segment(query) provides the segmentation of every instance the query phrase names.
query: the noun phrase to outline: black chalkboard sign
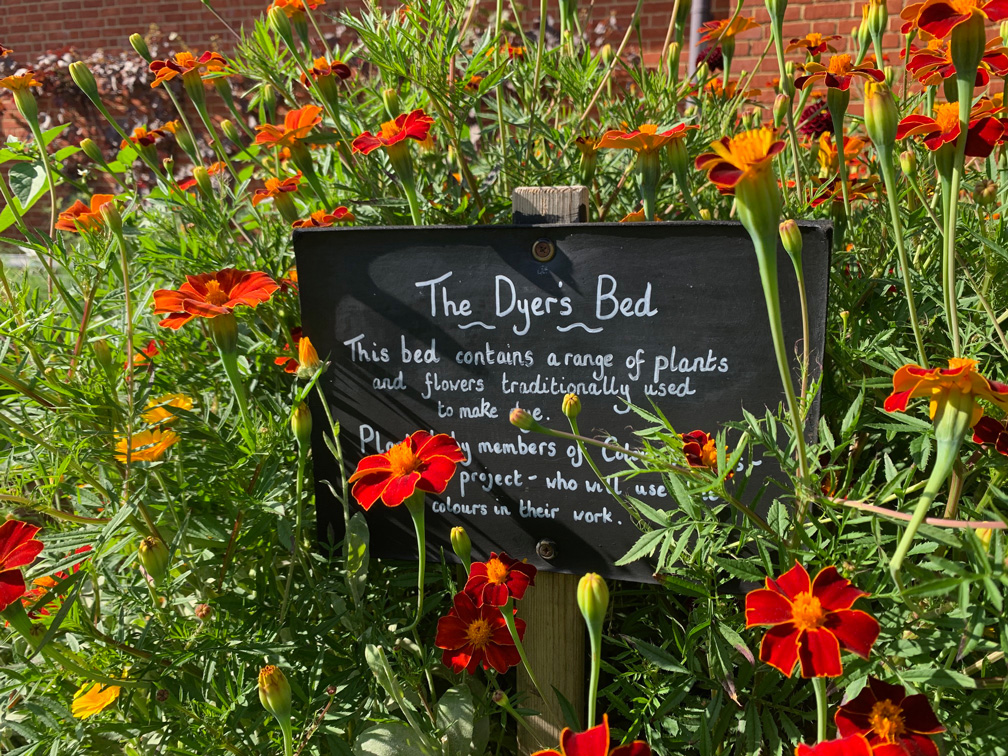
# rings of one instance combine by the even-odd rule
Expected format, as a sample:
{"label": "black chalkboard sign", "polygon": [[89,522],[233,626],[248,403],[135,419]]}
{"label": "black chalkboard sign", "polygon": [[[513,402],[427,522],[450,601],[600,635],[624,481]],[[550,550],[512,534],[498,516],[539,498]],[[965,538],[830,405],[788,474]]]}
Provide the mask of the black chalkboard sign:
{"label": "black chalkboard sign", "polygon": [[[507,419],[514,406],[541,411],[542,422],[566,430],[561,404],[565,392],[578,393],[582,402],[581,431],[597,436],[609,432],[626,443],[640,420],[626,408],[626,401],[647,407],[652,400],[681,433],[700,428],[714,432],[722,422],[740,419],[742,407],[757,414],[783,400],[754,252],[749,236],[738,223],[676,223],[461,227],[309,229],[294,234],[304,332],[331,366],[320,382],[342,429],[347,464],[386,449],[416,429],[454,434],[468,457],[442,497],[429,497],[426,521],[431,558],[450,551],[450,527],[464,525],[479,556],[501,549],[542,569],[578,573],[592,570],[611,578],[648,580],[651,565],[613,566],[640,535],[628,516],[605,492],[571,443],[517,430]],[[812,379],[818,376],[824,341],[831,231],[828,224],[805,223],[801,225],[812,330]],[[316,421],[313,448],[320,541],[333,543],[343,535],[342,509],[324,481],[339,482],[339,471],[322,438],[323,423]],[[415,558],[417,548],[406,508],[387,508],[379,502],[368,513],[372,551],[376,556]],[[802,336],[795,276],[786,255],[780,251],[780,287],[787,342],[796,345]],[[661,480],[640,478],[615,484],[654,507],[669,508]],[[623,463],[608,452],[595,456],[606,475],[623,469]],[[535,546],[545,540],[556,545],[549,561],[537,555]],[[553,258],[543,263],[532,254],[537,243],[541,252],[555,246]],[[816,427],[818,407],[808,422]]]}

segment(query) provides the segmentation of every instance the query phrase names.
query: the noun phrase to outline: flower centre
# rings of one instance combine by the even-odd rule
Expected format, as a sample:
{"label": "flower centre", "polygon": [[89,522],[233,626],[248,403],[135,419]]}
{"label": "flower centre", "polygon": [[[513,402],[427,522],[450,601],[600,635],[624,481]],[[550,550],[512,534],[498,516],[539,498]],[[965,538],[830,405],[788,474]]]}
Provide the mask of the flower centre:
{"label": "flower centre", "polygon": [[978,0],[951,0],[947,3],[955,10],[957,14],[963,15],[970,14],[978,5]]}
{"label": "flower centre", "polygon": [[507,577],[509,570],[499,558],[491,558],[486,564],[488,582],[499,585],[504,583]]}
{"label": "flower centre", "polygon": [[876,702],[873,706],[869,718],[869,723],[876,735],[886,743],[896,743],[905,731],[905,727],[902,709],[891,701],[886,699]]}
{"label": "flower centre", "polygon": [[422,460],[414,454],[408,439],[392,447],[387,453],[387,457],[393,474],[397,476],[406,476],[411,474],[416,471],[420,467]]}
{"label": "flower centre", "polygon": [[772,132],[766,128],[748,131],[732,139],[729,148],[733,156],[735,165],[744,169],[754,166],[765,159],[772,140]]}
{"label": "flower centre", "polygon": [[959,126],[959,112],[957,103],[940,103],[935,106],[935,120],[943,133],[949,133]]}
{"label": "flower centre", "polygon": [[466,638],[475,650],[479,650],[487,646],[490,642],[492,635],[492,630],[488,622],[484,619],[480,618],[472,622],[467,629],[466,634]]}
{"label": "flower centre", "polygon": [[828,73],[836,75],[844,75],[850,73],[853,69],[851,56],[847,54],[840,54],[831,57],[828,67]]}
{"label": "flower centre", "polygon": [[825,618],[825,613],[822,608],[820,600],[809,592],[798,594],[792,603],[792,616],[794,625],[800,630],[818,629],[823,625]]}
{"label": "flower centre", "polygon": [[217,306],[224,306],[229,300],[229,296],[222,289],[218,281],[214,280],[209,280],[206,285],[207,290],[204,298],[207,303]]}
{"label": "flower centre", "polygon": [[812,32],[807,35],[806,40],[809,47],[818,47],[823,41],[822,35],[820,33]]}
{"label": "flower centre", "polygon": [[381,128],[382,137],[386,139],[392,139],[400,133],[400,128],[396,125],[395,121],[389,121],[382,123]]}
{"label": "flower centre", "polygon": [[701,454],[701,459],[704,465],[714,470],[717,470],[717,455],[716,440],[712,438],[704,445]]}

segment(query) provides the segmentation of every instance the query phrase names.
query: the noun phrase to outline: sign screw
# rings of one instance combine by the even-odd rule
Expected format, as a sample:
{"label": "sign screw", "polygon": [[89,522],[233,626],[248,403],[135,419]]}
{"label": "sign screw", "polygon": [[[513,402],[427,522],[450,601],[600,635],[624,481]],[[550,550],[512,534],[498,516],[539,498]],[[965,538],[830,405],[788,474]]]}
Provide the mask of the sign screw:
{"label": "sign screw", "polygon": [[556,555],[556,543],[548,539],[543,539],[536,545],[536,552],[540,558],[549,561],[553,559]]}
{"label": "sign screw", "polygon": [[554,258],[556,250],[554,243],[548,239],[542,238],[533,243],[532,250],[532,254],[535,259],[540,262],[548,262]]}

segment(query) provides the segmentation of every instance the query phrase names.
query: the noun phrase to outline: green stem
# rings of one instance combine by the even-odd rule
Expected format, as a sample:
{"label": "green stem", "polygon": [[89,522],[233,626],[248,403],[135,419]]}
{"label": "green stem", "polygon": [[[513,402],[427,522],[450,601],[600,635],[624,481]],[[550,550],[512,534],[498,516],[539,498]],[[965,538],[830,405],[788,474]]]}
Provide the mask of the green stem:
{"label": "green stem", "polygon": [[293,741],[292,730],[289,718],[284,721],[279,721],[283,737],[284,756],[293,756]]}
{"label": "green stem", "polygon": [[822,743],[827,739],[828,713],[828,704],[826,690],[826,678],[822,677],[813,677],[812,682],[815,692],[817,708],[817,742]]}
{"label": "green stem", "polygon": [[591,655],[591,668],[589,681],[588,702],[588,716],[587,725],[589,729],[595,727],[599,677],[600,673],[602,640],[600,630],[587,622],[588,626]]}
{"label": "green stem", "polygon": [[548,703],[547,697],[545,696],[526,654],[522,641],[518,633],[514,617],[514,602],[513,598],[509,598],[507,602],[501,609],[502,614],[509,631],[511,635],[524,667],[536,690],[539,696],[543,701]]}
{"label": "green stem", "polygon": [[288,608],[293,577],[299,555],[302,524],[302,504],[307,456],[307,446],[299,446],[297,469],[295,504],[295,526],[292,547],[292,554],[285,585],[280,616],[280,624],[282,625]]}
{"label": "green stem", "polygon": [[48,153],[39,124],[36,119],[29,123],[31,131],[38,146],[46,177],[48,188],[50,195],[50,218],[49,237],[52,238],[55,232],[56,212],[56,204],[55,183],[51,164]]}
{"label": "green stem", "polygon": [[327,418],[332,434],[337,457],[336,461],[340,470],[341,477],[342,493],[341,503],[343,507],[344,521],[344,532],[348,532],[350,519],[349,502],[349,488],[348,479],[343,461],[343,455],[340,437],[340,426],[335,422],[330,409],[328,401],[320,384],[316,381],[315,386],[319,399]]}
{"label": "green stem", "polygon": [[404,189],[410,210],[412,221],[415,226],[422,226],[422,220],[421,209],[418,200],[415,187],[412,183],[408,184],[404,183]]}
{"label": "green stem", "polygon": [[798,287],[802,317],[803,351],[801,372],[800,403],[802,408],[806,407],[807,395],[807,388],[810,360],[810,327],[807,294],[802,260],[800,256],[791,256]]}
{"label": "green stem", "polygon": [[835,139],[838,155],[838,169],[842,192],[845,215],[850,219],[849,181],[846,161],[843,126],[844,122],[844,112],[834,112],[831,108],[830,112],[833,124]]}
{"label": "green stem", "polygon": [[967,79],[958,78],[957,83],[959,95],[959,112],[960,134],[956,143],[956,153],[953,165],[949,201],[949,212],[945,219],[946,231],[946,244],[944,260],[946,267],[946,276],[949,328],[951,332],[954,357],[962,357],[962,348],[959,329],[955,280],[955,245],[959,190],[961,177],[965,169],[965,153],[973,91],[973,78]]}
{"label": "green stem", "polygon": [[425,527],[424,523],[425,513],[425,494],[421,491],[417,491],[406,500],[405,505],[413,520],[416,535],[418,552],[418,589],[416,617],[412,624],[402,629],[403,633],[409,632],[416,628],[420,620],[423,609],[425,577],[426,550]]}
{"label": "green stem", "polygon": [[239,407],[244,424],[249,433],[253,432],[254,428],[249,410],[245,387],[240,374],[237,362],[237,353],[218,349],[222,364],[233,390],[234,395]]}

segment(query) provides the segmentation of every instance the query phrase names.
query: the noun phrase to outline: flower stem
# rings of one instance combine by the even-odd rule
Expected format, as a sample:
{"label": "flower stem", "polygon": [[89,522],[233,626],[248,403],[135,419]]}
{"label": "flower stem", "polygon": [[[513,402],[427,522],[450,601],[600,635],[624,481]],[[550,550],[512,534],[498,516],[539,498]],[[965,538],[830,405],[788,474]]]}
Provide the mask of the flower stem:
{"label": "flower stem", "polygon": [[293,538],[291,559],[286,580],[280,615],[280,623],[282,626],[289,604],[290,594],[295,567],[298,562],[302,524],[302,504],[307,456],[307,445],[303,446],[299,445],[297,468],[295,503],[295,526]]}
{"label": "flower stem", "polygon": [[601,633],[598,628],[593,627],[591,623],[586,623],[588,626],[591,655],[591,668],[589,680],[588,703],[588,715],[587,724],[588,728],[595,727],[599,676],[600,674],[602,640]]}
{"label": "flower stem", "polygon": [[850,202],[849,197],[848,174],[846,162],[843,125],[845,112],[830,109],[838,155],[838,172],[841,185],[844,208],[846,217],[850,218]]}
{"label": "flower stem", "polygon": [[965,168],[965,152],[968,133],[973,90],[973,79],[967,80],[959,78],[957,82],[959,97],[959,112],[960,134],[956,144],[956,151],[952,171],[948,213],[945,219],[945,252],[943,260],[946,272],[943,278],[947,288],[946,297],[948,304],[948,323],[951,334],[954,357],[962,357],[962,350],[959,329],[955,280],[955,246],[959,190],[961,178]]}
{"label": "flower stem", "polygon": [[822,677],[813,677],[812,682],[815,691],[817,708],[817,742],[822,743],[827,739],[828,711],[828,704],[826,692],[826,678]]}
{"label": "flower stem", "polygon": [[253,430],[253,426],[248,406],[248,401],[244,385],[238,368],[237,353],[218,349],[222,364],[233,390],[234,395],[239,407],[244,424],[250,434]]}
{"label": "flower stem", "polygon": [[426,550],[425,528],[424,519],[425,519],[424,492],[417,491],[405,500],[405,505],[413,520],[417,540],[418,556],[418,586],[417,609],[416,617],[411,624],[402,630],[403,633],[412,631],[419,623],[423,608],[424,597]]}
{"label": "flower stem", "polygon": [[521,639],[519,636],[514,618],[514,602],[513,598],[509,598],[507,602],[501,609],[502,614],[509,631],[511,635],[524,667],[536,690],[539,696],[544,702],[548,702],[547,698],[544,694],[536,676],[528,659]]}

